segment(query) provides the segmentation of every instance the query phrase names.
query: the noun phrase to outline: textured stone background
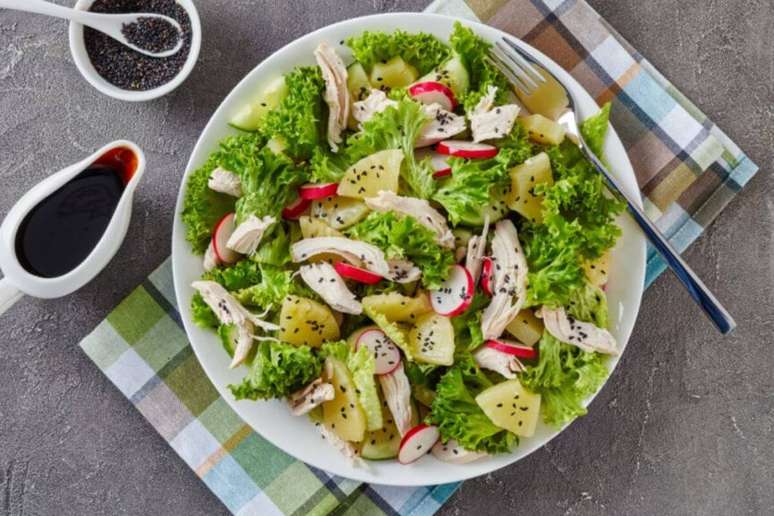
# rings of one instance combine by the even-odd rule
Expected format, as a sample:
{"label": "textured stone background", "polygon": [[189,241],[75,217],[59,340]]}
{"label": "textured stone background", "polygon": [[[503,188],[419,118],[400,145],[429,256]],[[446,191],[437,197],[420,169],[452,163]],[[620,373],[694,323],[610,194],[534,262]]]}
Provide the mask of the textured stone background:
{"label": "textured stone background", "polygon": [[[774,301],[772,149],[774,142],[774,2],[770,0],[591,0],[592,5],[745,149],[763,169],[688,254],[687,259],[736,316],[740,327],[730,338],[720,339],[671,276],[665,274],[646,294],[639,321],[623,362],[585,417],[545,448],[516,465],[466,484],[441,512],[447,514],[772,514],[774,510],[774,373]],[[221,99],[249,69],[278,47],[313,29],[346,18],[376,12],[422,9],[425,0],[301,0],[283,1],[211,0],[198,2],[205,33],[200,62],[187,82],[172,95],[148,104],[128,104],[108,99],[89,87],[74,68],[68,49],[65,22],[0,10],[0,213],[5,213],[23,192],[61,165],[74,162],[111,138],[128,137],[146,149],[150,167],[135,199],[135,213],[126,243],[108,268],[91,284],[66,299],[51,301],[25,299],[0,319],[0,514],[222,514],[226,510],[78,348],[76,343],[168,255],[174,199],[186,159],[201,129]]]}

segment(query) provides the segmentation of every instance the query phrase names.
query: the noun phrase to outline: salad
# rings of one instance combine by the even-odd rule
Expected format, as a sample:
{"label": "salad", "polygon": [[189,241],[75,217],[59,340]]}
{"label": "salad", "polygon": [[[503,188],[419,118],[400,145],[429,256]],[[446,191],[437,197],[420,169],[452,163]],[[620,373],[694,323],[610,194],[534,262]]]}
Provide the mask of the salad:
{"label": "salad", "polygon": [[[610,250],[621,232],[614,220],[624,207],[606,191],[603,180],[556,120],[568,101],[549,83],[529,96],[518,94],[486,56],[490,45],[458,22],[447,43],[429,34],[366,32],[341,42],[321,42],[313,54],[318,65],[298,67],[281,77],[271,78],[230,121],[236,129],[188,178],[182,215],[193,251],[203,255],[204,271],[191,302],[194,322],[217,333],[233,367],[244,366],[244,380],[229,387],[235,399],[285,399],[292,414],[308,417],[328,442],[354,461],[396,458],[406,465],[429,453],[443,461],[463,463],[510,450],[534,433],[539,420],[558,428],[586,412],[582,401],[598,390],[607,377],[606,357],[619,349],[609,330],[605,291]],[[581,126],[585,140],[600,156],[608,124],[608,104]]]}

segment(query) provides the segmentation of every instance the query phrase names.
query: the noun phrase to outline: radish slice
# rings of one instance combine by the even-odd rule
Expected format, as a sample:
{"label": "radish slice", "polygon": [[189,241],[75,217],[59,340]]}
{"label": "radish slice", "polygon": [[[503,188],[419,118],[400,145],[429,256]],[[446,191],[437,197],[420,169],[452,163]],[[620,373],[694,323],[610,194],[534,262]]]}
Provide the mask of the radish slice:
{"label": "radish slice", "polygon": [[402,439],[399,447],[398,460],[401,464],[409,464],[416,461],[431,450],[440,437],[439,431],[437,427],[428,425],[423,423],[409,429]]}
{"label": "radish slice", "polygon": [[458,444],[454,439],[450,439],[446,444],[439,440],[433,447],[431,451],[432,455],[439,460],[449,463],[456,464],[465,464],[477,460],[486,456],[486,454],[467,450]]}
{"label": "radish slice", "polygon": [[377,283],[383,279],[381,276],[372,272],[349,264],[344,262],[338,262],[333,265],[337,273],[343,277],[351,279],[364,284],[373,284]]}
{"label": "radish slice", "polygon": [[499,151],[496,147],[487,144],[456,140],[445,140],[437,144],[435,150],[441,154],[472,159],[486,159],[491,158],[497,155]]}
{"label": "radish slice", "polygon": [[447,161],[448,157],[435,152],[428,148],[423,148],[415,150],[415,156],[418,161],[429,157],[434,170],[433,177],[436,178],[442,178],[451,175],[452,171]]}
{"label": "radish slice", "polygon": [[282,215],[284,219],[291,220],[298,220],[310,205],[312,201],[298,197],[295,201],[286,207],[282,211]]}
{"label": "radish slice", "polygon": [[430,291],[431,304],[436,313],[443,316],[452,317],[462,314],[470,305],[473,299],[474,285],[473,279],[469,271],[462,265],[456,264],[447,279],[439,289]]}
{"label": "radish slice", "polygon": [[493,268],[494,264],[490,257],[484,257],[482,260],[482,270],[480,278],[480,283],[481,287],[485,294],[491,297],[493,295],[492,286],[492,278]]}
{"label": "radish slice", "polygon": [[502,339],[498,339],[496,340],[488,340],[484,345],[489,348],[524,359],[533,359],[537,358],[537,351],[533,348],[514,341]]}
{"label": "radish slice", "polygon": [[417,83],[409,87],[408,93],[421,103],[429,105],[435,103],[439,104],[447,111],[452,111],[457,107],[457,102],[452,90],[445,85],[441,83],[433,81],[426,81]]}
{"label": "radish slice", "polygon": [[315,200],[335,195],[338,188],[338,183],[328,183],[326,184],[308,184],[302,185],[299,189],[299,197],[306,200]]}
{"label": "radish slice", "polygon": [[355,348],[358,349],[363,346],[367,347],[374,357],[375,363],[375,374],[379,375],[390,374],[401,364],[401,358],[399,350],[395,344],[389,339],[383,331],[377,329],[373,329],[364,332],[359,336],[355,344]]}
{"label": "radish slice", "polygon": [[213,242],[213,249],[217,258],[221,263],[228,264],[232,264],[239,260],[241,255],[228,247],[227,243],[236,228],[234,213],[229,213],[222,218],[216,225],[213,231],[212,244]]}

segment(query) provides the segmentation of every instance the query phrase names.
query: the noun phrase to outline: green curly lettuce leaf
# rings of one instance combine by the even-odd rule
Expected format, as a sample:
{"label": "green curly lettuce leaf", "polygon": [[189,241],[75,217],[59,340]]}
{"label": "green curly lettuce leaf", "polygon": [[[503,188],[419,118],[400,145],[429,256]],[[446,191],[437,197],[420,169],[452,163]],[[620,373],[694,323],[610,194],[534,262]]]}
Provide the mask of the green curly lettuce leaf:
{"label": "green curly lettuce leaf", "polygon": [[432,408],[426,422],[438,426],[443,440],[454,439],[466,449],[494,454],[508,452],[519,440],[514,434],[495,425],[485,414],[476,402],[475,397],[482,391],[492,385],[491,381],[486,377],[469,356],[457,358],[454,364],[441,378],[436,387],[436,394],[432,402]]}
{"label": "green curly lettuce leaf", "polygon": [[237,224],[241,222],[251,215],[259,217],[267,216],[273,216],[276,220],[280,220],[282,208],[290,203],[296,194],[296,187],[306,182],[308,178],[305,170],[296,166],[292,160],[283,154],[276,154],[266,147],[251,155],[243,155],[238,162],[234,161],[229,169],[239,174],[241,179],[242,196],[236,203],[236,212]]}
{"label": "green curly lettuce leaf", "polygon": [[231,292],[239,290],[250,286],[259,283],[261,279],[261,270],[259,264],[249,260],[241,260],[234,265],[227,267],[219,267],[204,273],[202,279],[208,281],[215,281]]}
{"label": "green curly lettuce leaf", "polygon": [[601,159],[603,156],[603,152],[604,143],[607,132],[611,107],[611,103],[607,102],[598,113],[587,119],[582,123],[580,129],[585,141],[592,152]]}
{"label": "green curly lettuce leaf", "polygon": [[418,223],[413,217],[397,215],[393,212],[372,212],[365,219],[349,229],[348,234],[351,238],[373,244],[383,250],[388,258],[405,258],[411,261],[422,270],[422,282],[424,286],[431,289],[436,288],[448,277],[450,266],[454,264],[454,256],[452,251],[443,247],[436,243],[435,234],[427,228]]}
{"label": "green curly lettuce leaf", "polygon": [[500,162],[495,159],[479,160],[468,160],[460,158],[451,158],[448,162],[452,171],[451,177],[444,181],[442,185],[433,196],[434,200],[442,205],[453,225],[478,218],[482,207],[489,205],[492,200],[491,192],[493,188],[506,184],[508,177],[508,169]]}
{"label": "green curly lettuce leaf", "polygon": [[497,87],[497,92],[495,102],[500,105],[507,102],[510,86],[507,79],[491,62],[487,57],[491,45],[475,34],[471,29],[456,21],[450,40],[450,45],[467,69],[470,77],[470,88],[461,100],[463,106],[466,112],[472,111],[491,85]]}
{"label": "green curly lettuce leaf", "polygon": [[207,186],[210,175],[215,168],[220,167],[233,172],[240,173],[233,167],[238,163],[251,161],[265,143],[265,136],[255,133],[245,133],[223,139],[220,143],[218,149],[209,156],[205,164],[192,172],[187,182],[182,214],[182,219],[186,227],[186,238],[191,244],[195,253],[203,254],[209,243],[214,226],[224,215],[234,210],[235,198],[212,190]]}
{"label": "green curly lettuce leaf", "polygon": [[364,312],[372,322],[378,326],[387,336],[391,340],[402,350],[407,360],[412,361],[414,360],[408,340],[408,330],[403,326],[397,323],[389,321],[385,315],[376,311],[369,307],[364,307]]}
{"label": "green curly lettuce leaf", "polygon": [[192,298],[191,305],[192,318],[195,324],[201,328],[210,329],[217,329],[220,323],[216,315],[206,303],[200,293],[196,292]]}
{"label": "green curly lettuce leaf", "polygon": [[281,267],[291,263],[290,248],[291,242],[290,236],[282,223],[273,226],[263,238],[259,247],[254,254],[250,257],[252,261],[261,264]]}
{"label": "green curly lettuce leaf", "polygon": [[457,352],[471,352],[483,344],[485,340],[481,328],[481,316],[484,309],[489,302],[489,298],[481,291],[477,291],[474,296],[471,304],[465,312],[451,319],[455,335],[455,347]]}
{"label": "green curly lettuce leaf", "polygon": [[255,400],[260,399],[283,398],[304,387],[320,375],[322,362],[309,346],[297,346],[281,342],[266,342],[260,343],[250,369],[247,375],[240,384],[228,385],[236,400],[247,399]]}
{"label": "green curly lettuce leaf", "polygon": [[349,164],[353,164],[357,161],[376,152],[389,149],[401,149],[405,155],[401,166],[401,175],[406,195],[428,200],[435,190],[436,186],[429,157],[417,162],[414,152],[414,143],[428,120],[419,103],[406,99],[399,101],[398,106],[392,106],[374,116],[365,123],[361,131],[348,139],[345,151]]}
{"label": "green curly lettuce leaf", "polygon": [[321,123],[323,116],[323,102],[324,82],[319,67],[297,67],[285,77],[288,93],[277,108],[267,113],[262,129],[263,133],[268,137],[280,137],[287,145],[285,152],[294,158],[301,159],[308,159],[312,154],[313,150],[321,144],[323,131]]}
{"label": "green curly lettuce leaf", "polygon": [[369,71],[376,62],[386,61],[393,57],[398,56],[411,65],[417,68],[418,72],[423,75],[431,71],[450,57],[451,53],[447,45],[434,36],[426,33],[412,34],[399,30],[390,33],[366,31],[357,36],[348,38],[345,44],[351,48],[354,58]]}
{"label": "green curly lettuce leaf", "polygon": [[236,299],[243,305],[257,307],[266,310],[271,308],[276,309],[281,305],[284,298],[291,294],[296,294],[297,292],[292,275],[293,271],[267,265],[260,267],[261,275],[260,282],[250,286],[241,289],[234,294]]}

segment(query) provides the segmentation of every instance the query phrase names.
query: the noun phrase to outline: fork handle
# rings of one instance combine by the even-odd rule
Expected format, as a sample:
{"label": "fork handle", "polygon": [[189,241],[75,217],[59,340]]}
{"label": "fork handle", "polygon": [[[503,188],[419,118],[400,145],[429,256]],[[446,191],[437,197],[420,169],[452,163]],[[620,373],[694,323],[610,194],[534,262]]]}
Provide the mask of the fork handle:
{"label": "fork handle", "polygon": [[736,327],[736,323],[730,314],[720,303],[691,268],[687,264],[655,225],[630,197],[624,191],[597,157],[583,145],[582,149],[584,153],[605,178],[612,191],[626,202],[629,212],[645,234],[648,239],[664,259],[691,296],[722,334],[728,334]]}

